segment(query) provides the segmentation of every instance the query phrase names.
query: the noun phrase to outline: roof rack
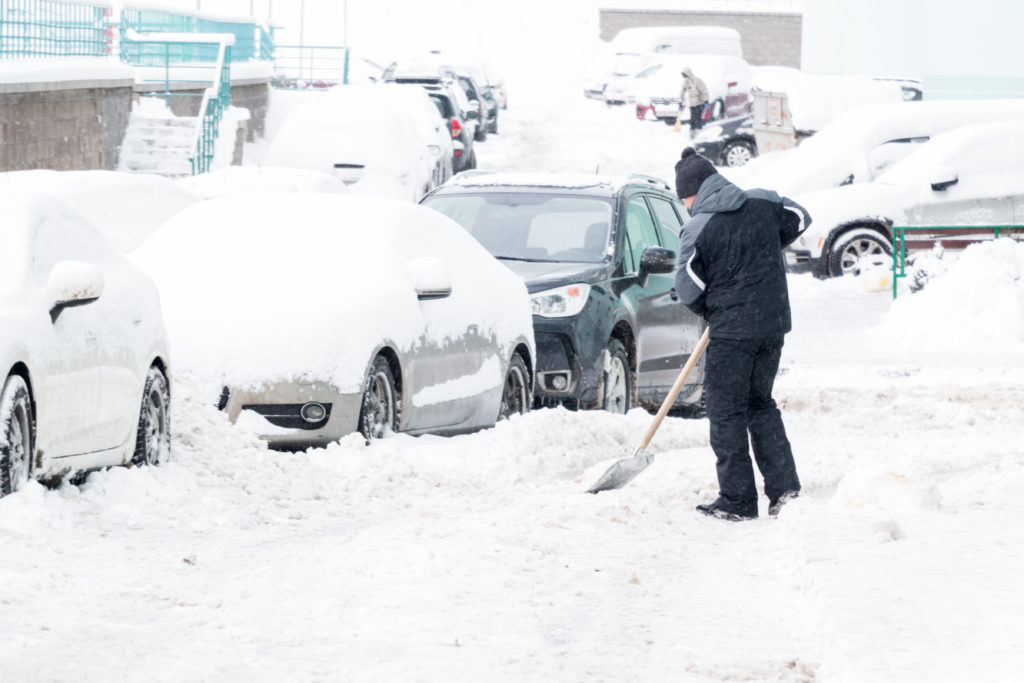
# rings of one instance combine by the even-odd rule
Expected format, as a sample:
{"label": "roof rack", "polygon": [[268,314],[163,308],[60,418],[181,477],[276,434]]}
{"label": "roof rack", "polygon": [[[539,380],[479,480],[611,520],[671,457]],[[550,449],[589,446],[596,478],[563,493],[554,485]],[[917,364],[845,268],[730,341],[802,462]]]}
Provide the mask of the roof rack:
{"label": "roof rack", "polygon": [[657,186],[670,191],[672,189],[668,183],[664,179],[645,174],[636,173],[632,173],[627,176],[631,179],[638,179],[650,184]]}

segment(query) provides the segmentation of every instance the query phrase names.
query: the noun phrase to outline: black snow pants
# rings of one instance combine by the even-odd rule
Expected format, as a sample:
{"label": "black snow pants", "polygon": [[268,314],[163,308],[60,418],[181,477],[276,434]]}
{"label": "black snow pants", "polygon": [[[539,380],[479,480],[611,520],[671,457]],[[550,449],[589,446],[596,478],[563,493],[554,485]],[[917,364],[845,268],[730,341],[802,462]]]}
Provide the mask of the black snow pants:
{"label": "black snow pants", "polygon": [[781,414],[772,397],[773,384],[779,365],[784,338],[780,336],[753,340],[711,339],[707,348],[705,371],[706,410],[710,423],[710,440],[717,459],[717,471],[721,495],[735,511],[744,514],[757,514],[757,493],[748,444],[748,431],[755,460],[764,480],[764,492],[771,501],[790,491],[798,491],[800,487],[790,444],[785,432]]}

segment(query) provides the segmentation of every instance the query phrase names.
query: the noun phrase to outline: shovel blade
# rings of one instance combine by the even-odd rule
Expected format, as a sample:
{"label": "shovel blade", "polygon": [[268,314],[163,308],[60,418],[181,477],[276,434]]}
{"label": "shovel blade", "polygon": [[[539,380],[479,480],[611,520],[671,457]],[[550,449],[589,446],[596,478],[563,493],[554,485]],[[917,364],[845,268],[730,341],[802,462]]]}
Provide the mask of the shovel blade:
{"label": "shovel blade", "polygon": [[639,448],[632,457],[622,459],[613,464],[587,492],[594,494],[607,490],[619,489],[625,486],[650,465],[654,458],[654,454],[647,454],[643,448]]}

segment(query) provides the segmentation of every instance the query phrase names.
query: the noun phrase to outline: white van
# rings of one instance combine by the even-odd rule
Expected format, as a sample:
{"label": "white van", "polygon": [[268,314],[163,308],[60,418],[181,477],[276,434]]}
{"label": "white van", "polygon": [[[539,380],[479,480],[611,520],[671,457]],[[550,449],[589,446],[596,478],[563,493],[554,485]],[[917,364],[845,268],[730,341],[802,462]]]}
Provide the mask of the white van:
{"label": "white van", "polygon": [[650,64],[652,59],[664,54],[679,54],[683,55],[702,54],[742,58],[741,38],[738,31],[724,27],[708,26],[666,26],[630,28],[620,31],[609,44],[609,56],[601,73],[588,81],[584,88],[584,94],[589,97],[604,100],[610,103],[619,104],[630,101],[631,94],[621,88],[621,82],[634,76]]}

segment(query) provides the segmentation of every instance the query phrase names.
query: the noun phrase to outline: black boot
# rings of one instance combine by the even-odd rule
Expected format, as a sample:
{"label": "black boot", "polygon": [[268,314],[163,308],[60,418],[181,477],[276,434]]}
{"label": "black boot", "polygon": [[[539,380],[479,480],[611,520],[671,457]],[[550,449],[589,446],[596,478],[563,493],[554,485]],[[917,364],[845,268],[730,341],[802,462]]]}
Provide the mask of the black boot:
{"label": "black boot", "polygon": [[758,516],[756,501],[745,504],[734,504],[720,496],[717,500],[710,504],[696,506],[696,510],[706,515],[730,521],[740,521],[756,519]]}
{"label": "black boot", "polygon": [[769,515],[773,517],[777,516],[782,507],[790,500],[798,497],[800,491],[796,490],[788,491],[782,494],[777,498],[770,500],[768,511]]}

